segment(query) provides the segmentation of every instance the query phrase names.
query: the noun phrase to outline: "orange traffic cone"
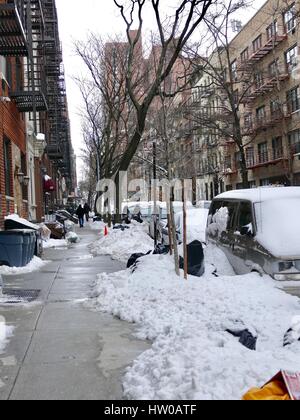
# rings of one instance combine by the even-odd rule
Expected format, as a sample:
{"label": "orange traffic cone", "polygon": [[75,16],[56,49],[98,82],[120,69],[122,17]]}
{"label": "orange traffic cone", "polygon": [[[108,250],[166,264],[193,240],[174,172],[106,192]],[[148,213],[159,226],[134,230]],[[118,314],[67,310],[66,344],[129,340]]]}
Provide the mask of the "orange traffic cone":
{"label": "orange traffic cone", "polygon": [[108,229],[106,225],[104,231],[104,236],[108,236]]}

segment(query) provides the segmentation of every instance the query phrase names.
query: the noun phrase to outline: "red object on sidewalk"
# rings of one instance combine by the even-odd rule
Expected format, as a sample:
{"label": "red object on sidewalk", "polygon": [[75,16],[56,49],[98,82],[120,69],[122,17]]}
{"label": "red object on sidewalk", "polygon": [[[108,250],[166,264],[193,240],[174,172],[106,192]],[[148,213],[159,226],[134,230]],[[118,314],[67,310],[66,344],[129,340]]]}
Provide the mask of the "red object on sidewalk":
{"label": "red object on sidewalk", "polygon": [[108,229],[106,225],[104,231],[104,236],[108,236]]}

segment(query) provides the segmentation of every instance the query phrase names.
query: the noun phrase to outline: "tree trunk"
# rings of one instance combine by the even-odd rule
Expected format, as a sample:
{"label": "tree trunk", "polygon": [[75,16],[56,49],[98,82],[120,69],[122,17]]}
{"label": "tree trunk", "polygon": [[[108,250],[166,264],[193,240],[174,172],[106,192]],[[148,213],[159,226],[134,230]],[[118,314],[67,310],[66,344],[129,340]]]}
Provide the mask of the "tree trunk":
{"label": "tree trunk", "polygon": [[176,234],[176,227],[175,223],[174,210],[173,203],[171,200],[170,205],[170,213],[172,229],[173,237],[174,251],[174,255],[175,269],[176,275],[180,277],[180,273],[179,258],[178,246]]}

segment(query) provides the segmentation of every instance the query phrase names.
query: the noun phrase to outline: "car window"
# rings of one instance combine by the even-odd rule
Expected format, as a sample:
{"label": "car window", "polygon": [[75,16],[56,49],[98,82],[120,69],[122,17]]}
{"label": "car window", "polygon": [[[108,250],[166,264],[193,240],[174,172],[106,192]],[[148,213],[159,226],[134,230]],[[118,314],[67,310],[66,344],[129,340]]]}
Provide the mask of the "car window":
{"label": "car window", "polygon": [[210,206],[210,211],[209,215],[212,216],[214,216],[217,212],[219,210],[223,207],[223,202],[221,201],[214,201],[212,206]]}
{"label": "car window", "polygon": [[254,228],[253,224],[252,207],[251,203],[249,202],[241,202],[240,205],[238,215],[238,224],[237,229],[242,235],[246,235],[250,233],[253,233],[253,228]]}
{"label": "car window", "polygon": [[223,208],[227,208],[228,212],[227,230],[232,230],[230,229],[234,228],[235,222],[236,213],[238,208],[238,203],[236,202],[223,202]]}

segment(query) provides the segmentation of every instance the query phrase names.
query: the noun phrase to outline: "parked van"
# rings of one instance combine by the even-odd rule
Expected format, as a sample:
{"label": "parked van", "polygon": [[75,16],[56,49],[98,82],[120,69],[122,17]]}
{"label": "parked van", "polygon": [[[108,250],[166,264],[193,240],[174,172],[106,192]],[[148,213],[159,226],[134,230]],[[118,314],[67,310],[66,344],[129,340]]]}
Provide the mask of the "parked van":
{"label": "parked van", "polygon": [[216,244],[224,251],[237,274],[245,274],[251,272],[257,272],[269,274],[276,280],[282,282],[294,282],[284,284],[286,291],[300,296],[300,188],[296,187],[270,187],[256,189],[231,191],[218,196],[213,200],[208,218],[207,235],[207,241]]}

